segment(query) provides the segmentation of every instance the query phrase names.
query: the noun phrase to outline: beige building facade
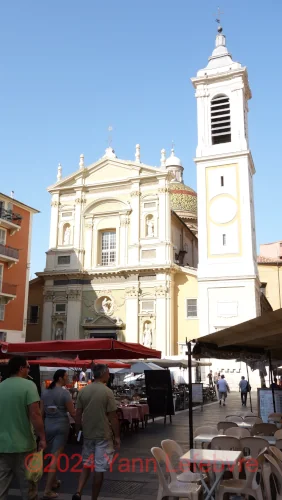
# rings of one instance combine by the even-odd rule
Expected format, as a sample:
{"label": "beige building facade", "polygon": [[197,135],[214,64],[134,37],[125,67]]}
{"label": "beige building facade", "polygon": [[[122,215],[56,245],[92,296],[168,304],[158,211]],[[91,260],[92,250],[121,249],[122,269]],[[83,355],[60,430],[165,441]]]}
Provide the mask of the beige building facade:
{"label": "beige building facade", "polygon": [[197,302],[197,279],[196,270],[198,261],[197,220],[197,202],[196,193],[183,183],[183,167],[173,151],[167,160],[161,151],[161,163],[158,168],[141,163],[140,146],[136,145],[135,161],[119,160],[112,148],[108,148],[101,159],[85,168],[82,154],[78,171],[63,179],[61,166],[58,167],[57,183],[49,188],[51,199],[51,214],[50,243],[44,272],[36,274],[44,280],[42,340],[110,337],[130,342],[137,342],[161,350],[164,355],[181,354],[186,337],[194,338],[198,337]]}

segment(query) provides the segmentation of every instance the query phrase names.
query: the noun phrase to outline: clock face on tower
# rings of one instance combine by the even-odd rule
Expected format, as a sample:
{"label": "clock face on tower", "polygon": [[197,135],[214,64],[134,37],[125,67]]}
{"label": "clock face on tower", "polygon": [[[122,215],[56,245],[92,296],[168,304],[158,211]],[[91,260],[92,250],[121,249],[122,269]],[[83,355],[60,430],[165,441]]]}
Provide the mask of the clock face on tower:
{"label": "clock face on tower", "polygon": [[225,195],[219,195],[211,201],[210,208],[210,217],[212,221],[216,224],[225,224],[232,221],[236,217],[238,208],[237,209],[237,204],[235,200]]}

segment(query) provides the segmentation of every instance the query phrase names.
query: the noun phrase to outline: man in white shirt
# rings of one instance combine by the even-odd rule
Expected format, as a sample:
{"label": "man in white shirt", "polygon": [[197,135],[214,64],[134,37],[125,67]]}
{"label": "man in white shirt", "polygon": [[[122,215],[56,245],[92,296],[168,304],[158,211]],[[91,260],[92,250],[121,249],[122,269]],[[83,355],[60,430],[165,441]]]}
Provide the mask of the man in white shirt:
{"label": "man in white shirt", "polygon": [[84,370],[82,369],[79,376],[79,381],[82,382],[86,380],[86,374]]}
{"label": "man in white shirt", "polygon": [[219,400],[219,404],[220,406],[223,399],[223,406],[225,406],[225,401],[227,396],[227,392],[231,392],[230,391],[229,387],[225,379],[225,375],[221,375],[221,377],[218,381],[218,388]]}

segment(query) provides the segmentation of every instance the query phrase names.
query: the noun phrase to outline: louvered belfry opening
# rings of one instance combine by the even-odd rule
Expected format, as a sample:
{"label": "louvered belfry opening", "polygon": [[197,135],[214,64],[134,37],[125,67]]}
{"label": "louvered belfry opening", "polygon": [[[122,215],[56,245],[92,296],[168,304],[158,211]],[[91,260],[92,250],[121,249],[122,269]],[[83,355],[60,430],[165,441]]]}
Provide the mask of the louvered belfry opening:
{"label": "louvered belfry opening", "polygon": [[231,142],[231,128],[230,107],[230,103],[229,98],[225,95],[219,95],[212,99],[211,104],[211,128],[212,144],[215,145],[217,144]]}

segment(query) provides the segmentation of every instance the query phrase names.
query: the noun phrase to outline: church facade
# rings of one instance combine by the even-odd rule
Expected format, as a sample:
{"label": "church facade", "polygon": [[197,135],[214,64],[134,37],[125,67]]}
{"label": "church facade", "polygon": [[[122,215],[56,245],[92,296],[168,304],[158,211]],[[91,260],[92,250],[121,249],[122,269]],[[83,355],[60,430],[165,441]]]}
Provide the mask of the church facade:
{"label": "church facade", "polygon": [[192,79],[197,101],[198,141],[195,160],[197,171],[197,193],[183,183],[183,165],[172,149],[169,159],[161,150],[160,167],[142,164],[140,146],[136,146],[135,157],[132,161],[119,159],[111,147],[107,148],[104,156],[86,168],[81,154],[78,171],[62,179],[62,169],[59,164],[57,182],[48,189],[51,196],[50,241],[45,271],[37,274],[44,280],[44,298],[42,340],[110,337],[132,342],[139,342],[162,351],[163,356],[183,354],[185,350],[185,338],[193,339],[260,315],[260,284],[257,267],[253,188],[254,166],[248,140],[248,101],[251,96],[246,68],[233,61],[226,47],[224,34],[219,26],[214,50],[207,66]]}
{"label": "church facade", "polygon": [[198,333],[197,306],[197,265],[198,259],[197,222],[197,197],[194,191],[183,184],[183,168],[173,149],[168,160],[162,150],[160,167],[152,167],[141,163],[140,145],[136,145],[134,162],[118,159],[112,148],[107,148],[104,157],[86,168],[81,154],[78,172],[62,180],[62,167],[58,167],[57,183],[49,188],[52,199],[51,207],[50,245],[47,255],[46,267],[43,273],[38,273],[44,280],[44,295],[42,340],[110,337],[131,342],[139,342],[158,349],[165,355],[177,354],[185,343],[187,330],[196,337]]}

